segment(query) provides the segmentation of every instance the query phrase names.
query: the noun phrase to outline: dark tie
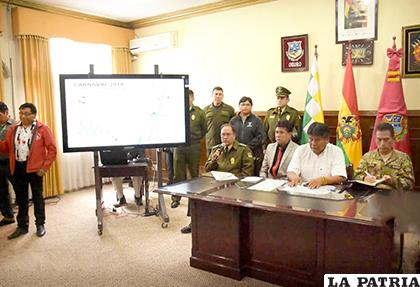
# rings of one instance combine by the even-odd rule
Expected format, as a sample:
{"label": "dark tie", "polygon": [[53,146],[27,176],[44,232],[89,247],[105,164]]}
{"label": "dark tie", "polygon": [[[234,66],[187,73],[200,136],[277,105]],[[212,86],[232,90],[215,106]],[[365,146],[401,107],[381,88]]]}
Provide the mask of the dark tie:
{"label": "dark tie", "polygon": [[276,177],[277,175],[278,169],[279,169],[282,157],[282,150],[280,146],[278,146],[278,149],[276,161],[274,165],[272,166],[271,173],[273,177]]}

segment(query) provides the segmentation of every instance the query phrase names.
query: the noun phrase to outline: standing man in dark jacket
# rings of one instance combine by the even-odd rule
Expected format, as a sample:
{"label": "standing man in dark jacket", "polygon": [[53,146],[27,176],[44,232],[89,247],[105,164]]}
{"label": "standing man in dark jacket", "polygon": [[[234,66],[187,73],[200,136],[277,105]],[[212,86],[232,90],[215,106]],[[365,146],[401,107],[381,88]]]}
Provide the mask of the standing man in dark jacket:
{"label": "standing man in dark jacket", "polygon": [[236,133],[236,138],[239,142],[247,145],[251,150],[253,154],[254,160],[254,175],[258,177],[260,170],[261,166],[263,157],[263,145],[266,138],[263,124],[260,118],[256,116],[252,113],[252,107],[253,103],[251,97],[242,97],[239,102],[239,108],[240,112],[236,116],[232,118],[230,122],[235,129]]}
{"label": "standing man in dark jacket", "polygon": [[212,92],[213,102],[209,105],[204,108],[204,112],[206,116],[207,122],[206,145],[208,154],[210,154],[212,147],[221,143],[221,136],[220,138],[221,126],[224,124],[229,123],[230,120],[235,114],[233,107],[224,103],[223,101],[224,95],[223,89],[220,87],[215,87]]}
{"label": "standing man in dark jacket", "polygon": [[28,211],[29,207],[28,192],[29,185],[31,186],[32,198],[34,204],[35,222],[37,230],[36,233],[38,237],[44,236],[46,232],[44,227],[45,221],[45,205],[43,195],[43,177],[52,164],[56,157],[57,151],[53,136],[50,130],[47,126],[36,120],[37,108],[31,103],[24,103],[19,108],[20,123],[14,125],[7,131],[6,140],[0,142],[0,152],[9,154],[10,171],[13,177],[14,186],[16,195],[16,200],[18,207],[18,214],[17,216],[18,226],[14,232],[8,236],[8,239],[14,239],[24,234],[28,233],[29,221]]}
{"label": "standing man in dark jacket", "polygon": [[[3,217],[3,218],[0,222],[0,226],[15,223],[13,211],[11,205],[9,191],[9,185],[8,181],[12,182],[12,180],[9,169],[9,154],[0,154],[0,211]],[[3,102],[0,102],[0,140],[5,140],[7,131],[16,121],[10,118],[7,105]]]}

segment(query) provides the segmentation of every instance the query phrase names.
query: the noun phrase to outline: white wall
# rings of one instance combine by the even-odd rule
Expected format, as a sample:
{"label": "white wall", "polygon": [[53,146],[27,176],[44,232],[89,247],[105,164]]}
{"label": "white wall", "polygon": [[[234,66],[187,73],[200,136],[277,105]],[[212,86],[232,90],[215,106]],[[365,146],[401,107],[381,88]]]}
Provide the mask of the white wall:
{"label": "white wall", "polygon": [[[245,7],[174,22],[137,29],[136,35],[144,36],[171,31],[178,32],[178,47],[169,49],[141,54],[135,64],[135,71],[142,73],[154,73],[154,64],[159,64],[160,70],[163,74],[176,73],[185,73],[190,75],[190,86],[196,94],[196,104],[203,106],[211,102],[211,89],[218,84],[225,89],[225,101],[237,108],[237,102],[241,96],[251,96],[254,101],[254,110],[263,111],[275,105],[275,86],[283,85],[292,91],[290,104],[300,110],[304,107],[309,76],[309,71],[296,73],[281,73],[280,39],[284,36],[308,34],[310,50],[309,64],[313,60],[314,44],[318,45],[321,88],[324,110],[337,110],[343,81],[344,69],[341,65],[342,46],[335,43],[335,0],[306,0],[292,1],[280,0],[273,2]],[[374,44],[374,64],[370,66],[354,66],[354,72],[360,110],[376,110],[384,82],[387,65],[386,49],[392,46],[392,36],[397,36],[397,46],[401,47],[401,27],[420,23],[420,0],[378,0],[378,39]],[[420,78],[402,79],[407,105],[410,110],[420,109]]]}

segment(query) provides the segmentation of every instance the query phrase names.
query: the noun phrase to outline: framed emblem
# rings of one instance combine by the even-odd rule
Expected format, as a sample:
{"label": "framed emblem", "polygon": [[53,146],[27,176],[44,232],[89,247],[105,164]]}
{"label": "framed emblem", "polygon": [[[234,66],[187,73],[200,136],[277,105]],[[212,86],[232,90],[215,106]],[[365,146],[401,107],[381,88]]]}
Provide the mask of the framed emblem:
{"label": "framed emblem", "polygon": [[293,72],[308,71],[308,34],[302,35],[281,37],[282,67],[282,72]]}
{"label": "framed emblem", "polygon": [[377,26],[378,4],[378,0],[372,0],[368,1],[362,0],[336,0],[336,43],[341,43],[356,40],[368,39],[373,40],[377,40]]}
{"label": "framed emblem", "polygon": [[[371,40],[356,40],[351,42],[351,57],[353,65],[373,65],[374,46],[374,42]],[[342,66],[345,66],[347,62],[348,48],[349,43],[342,43]]]}
{"label": "framed emblem", "polygon": [[410,26],[402,27],[403,50],[402,63],[402,77],[420,77],[420,25],[414,25]]}

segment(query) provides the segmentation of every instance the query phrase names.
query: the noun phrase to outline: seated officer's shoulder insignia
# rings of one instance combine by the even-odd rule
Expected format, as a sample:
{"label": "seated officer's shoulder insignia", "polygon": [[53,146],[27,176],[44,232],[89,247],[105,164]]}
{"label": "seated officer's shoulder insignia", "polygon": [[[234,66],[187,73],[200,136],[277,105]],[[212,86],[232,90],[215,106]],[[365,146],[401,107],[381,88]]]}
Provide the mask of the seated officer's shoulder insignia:
{"label": "seated officer's shoulder insignia", "polygon": [[239,143],[239,146],[244,147],[246,147],[246,145],[242,143]]}
{"label": "seated officer's shoulder insignia", "polygon": [[251,152],[248,152],[247,154],[249,158],[252,158],[253,156]]}
{"label": "seated officer's shoulder insignia", "polygon": [[276,108],[270,108],[267,112],[267,114],[271,114],[276,112]]}

